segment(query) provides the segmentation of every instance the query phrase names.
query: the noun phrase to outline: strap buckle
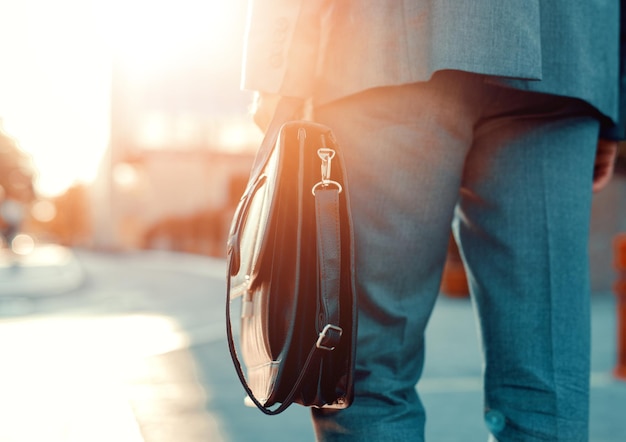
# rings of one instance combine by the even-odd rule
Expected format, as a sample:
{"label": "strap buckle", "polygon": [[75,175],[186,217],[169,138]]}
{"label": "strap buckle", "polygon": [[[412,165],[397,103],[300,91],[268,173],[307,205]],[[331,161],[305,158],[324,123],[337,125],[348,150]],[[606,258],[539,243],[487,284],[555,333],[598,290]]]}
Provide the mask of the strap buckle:
{"label": "strap buckle", "polygon": [[[316,344],[317,348],[324,350],[332,351],[338,343],[343,331],[341,327],[330,324],[327,324],[319,334]],[[329,331],[331,332],[329,335]]]}

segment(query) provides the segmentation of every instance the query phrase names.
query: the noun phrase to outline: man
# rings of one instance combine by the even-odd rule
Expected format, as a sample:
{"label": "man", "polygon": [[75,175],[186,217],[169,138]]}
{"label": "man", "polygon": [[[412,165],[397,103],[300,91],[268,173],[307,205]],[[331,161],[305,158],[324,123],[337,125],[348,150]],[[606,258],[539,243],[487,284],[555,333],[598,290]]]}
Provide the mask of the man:
{"label": "man", "polygon": [[481,333],[485,364],[485,421],[494,441],[585,441],[588,437],[589,357],[589,286],[587,244],[592,191],[600,190],[610,179],[618,140],[624,138],[623,99],[620,93],[620,3],[616,0],[535,0],[531,1],[461,0],[252,0],[242,87],[260,92],[256,120],[263,127],[270,120],[277,96],[296,97],[313,104],[313,119],[332,128],[344,153],[350,186],[356,253],[359,323],[354,404],[346,410],[312,410],[316,435],[320,441],[423,441],[425,413],[414,388],[423,367],[424,331],[438,292],[451,222],[465,263]]}

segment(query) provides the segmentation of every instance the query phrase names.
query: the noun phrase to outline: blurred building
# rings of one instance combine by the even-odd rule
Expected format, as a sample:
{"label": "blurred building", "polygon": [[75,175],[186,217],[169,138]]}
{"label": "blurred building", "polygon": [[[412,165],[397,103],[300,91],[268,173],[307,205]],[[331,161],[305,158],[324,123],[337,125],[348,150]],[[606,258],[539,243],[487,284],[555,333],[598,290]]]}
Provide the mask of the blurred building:
{"label": "blurred building", "polygon": [[[240,91],[239,85],[246,2],[238,1],[229,6],[231,25],[227,34],[216,36],[205,34],[203,29],[189,33],[199,38],[169,47],[159,46],[154,58],[138,59],[121,51],[114,60],[112,76],[110,147],[92,191],[93,242],[96,247],[118,249],[159,248],[220,256],[224,255],[227,229],[236,203],[246,183],[255,150],[260,142],[262,134],[254,125],[248,112],[251,95]],[[164,37],[155,35],[153,39],[157,45]],[[144,41],[151,42],[151,35],[144,35]],[[206,23],[196,21],[207,29]],[[215,39],[222,38],[227,44]]]}
{"label": "blurred building", "polygon": [[[114,80],[111,131],[111,143],[107,160],[102,166],[100,177],[93,190],[94,241],[97,246],[117,249],[154,248],[174,250],[219,256],[224,255],[227,225],[245,185],[260,135],[242,106],[242,111],[229,110],[226,102],[191,94],[195,89],[189,89],[188,104],[206,104],[207,108],[193,112],[171,105],[165,100],[158,106],[148,103],[129,103],[126,98],[136,94],[124,92],[123,78],[119,72]],[[163,90],[170,90],[176,86],[176,79],[163,86]],[[199,90],[206,79],[198,78],[195,84]]]}

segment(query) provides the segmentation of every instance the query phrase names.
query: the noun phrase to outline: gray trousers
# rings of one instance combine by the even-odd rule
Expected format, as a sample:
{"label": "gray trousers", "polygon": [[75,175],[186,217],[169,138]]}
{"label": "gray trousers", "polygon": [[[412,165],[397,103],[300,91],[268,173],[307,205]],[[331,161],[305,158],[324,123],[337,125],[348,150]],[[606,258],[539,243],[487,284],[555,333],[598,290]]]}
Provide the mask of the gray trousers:
{"label": "gray trousers", "polygon": [[478,75],[448,71],[437,73],[429,82],[369,90],[317,108],[314,119],[332,127],[345,154],[355,231],[359,319],[355,403],[343,411],[313,410],[313,422],[320,441],[419,441],[424,439],[425,412],[415,389],[424,364],[424,331],[437,296],[452,222],[468,274],[484,356],[485,421],[494,441],[585,441],[588,437],[590,299],[587,251],[593,164],[600,125],[591,108],[578,100],[497,87]]}

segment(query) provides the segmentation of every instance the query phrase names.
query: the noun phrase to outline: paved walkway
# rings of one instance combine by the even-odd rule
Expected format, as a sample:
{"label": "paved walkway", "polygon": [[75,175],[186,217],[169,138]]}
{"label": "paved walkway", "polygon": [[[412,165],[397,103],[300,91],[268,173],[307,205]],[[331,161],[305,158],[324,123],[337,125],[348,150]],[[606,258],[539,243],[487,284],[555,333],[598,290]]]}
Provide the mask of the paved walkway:
{"label": "paved walkway", "polygon": [[[196,256],[162,253],[107,254],[56,248],[51,265],[60,267],[55,271],[31,262],[18,271],[0,260],[0,393],[0,442],[161,442],[252,441],[285,442],[313,440],[307,410],[296,405],[278,417],[266,417],[257,410],[242,406],[243,391],[235,375],[226,349],[223,319],[225,267],[223,261]],[[480,362],[470,300],[441,297],[438,302],[427,333],[427,362],[419,390],[428,412],[427,440],[434,442],[485,441],[487,434],[482,421]],[[623,442],[626,438],[626,382],[612,378],[616,352],[615,297],[610,293],[597,293],[592,296],[593,332],[591,414],[591,442]]]}
{"label": "paved walkway", "polygon": [[8,248],[0,248],[0,297],[4,297],[5,301],[9,298],[30,298],[44,296],[51,296],[64,293],[77,288],[84,282],[85,275],[82,267],[75,255],[70,249],[52,244],[46,244],[34,248],[32,252],[24,255],[12,253]]}

